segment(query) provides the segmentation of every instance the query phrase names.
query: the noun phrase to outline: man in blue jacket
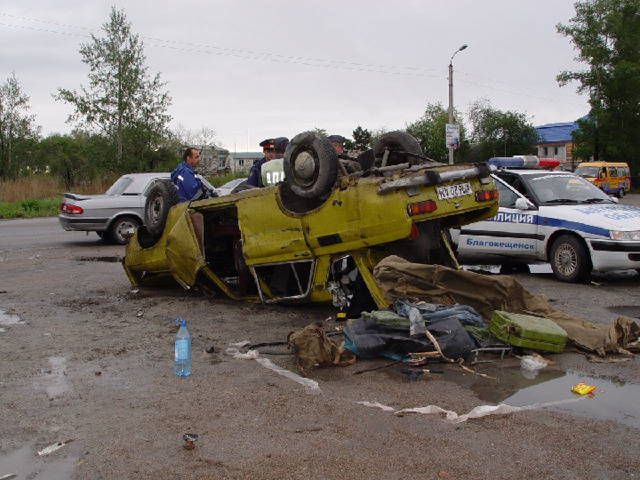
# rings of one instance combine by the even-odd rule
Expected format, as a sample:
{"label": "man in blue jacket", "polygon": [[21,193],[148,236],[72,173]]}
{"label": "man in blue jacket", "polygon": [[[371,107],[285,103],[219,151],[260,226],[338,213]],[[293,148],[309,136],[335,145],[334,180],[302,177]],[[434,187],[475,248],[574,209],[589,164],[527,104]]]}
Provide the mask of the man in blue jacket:
{"label": "man in blue jacket", "polygon": [[183,154],[183,160],[174,170],[171,174],[171,180],[176,185],[180,202],[190,201],[203,192],[203,185],[201,179],[196,175],[195,170],[200,161],[200,155],[197,149],[188,147]]}

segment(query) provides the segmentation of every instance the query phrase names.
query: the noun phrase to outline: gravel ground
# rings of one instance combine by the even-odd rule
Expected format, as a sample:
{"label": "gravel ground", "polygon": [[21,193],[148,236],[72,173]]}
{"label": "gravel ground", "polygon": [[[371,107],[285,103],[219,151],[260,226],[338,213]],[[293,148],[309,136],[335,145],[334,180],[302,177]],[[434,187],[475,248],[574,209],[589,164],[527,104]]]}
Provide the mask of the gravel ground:
{"label": "gravel ground", "polygon": [[[315,391],[252,360],[235,359],[224,352],[229,345],[242,341],[255,343],[284,341],[290,332],[334,316],[336,311],[328,307],[255,305],[184,291],[180,287],[132,289],[118,261],[124,249],[95,241],[48,248],[0,251],[0,399],[0,476],[16,472],[19,479],[315,479],[412,478],[487,479],[619,479],[640,477],[639,393],[640,376],[637,359],[613,363],[590,363],[581,352],[547,355],[556,363],[544,370],[561,381],[566,374],[568,392],[574,374],[621,386],[622,394],[600,387],[594,398],[579,399],[579,405],[631,392],[626,407],[615,407],[604,416],[561,410],[550,405],[456,422],[442,414],[396,413],[402,409],[434,405],[462,416],[480,405],[492,405],[523,389],[518,358],[511,357],[476,366],[477,371],[497,376],[499,380],[484,379],[452,365],[438,364],[445,374],[424,374],[413,383],[394,366],[354,375],[359,370],[386,365],[388,360],[359,361],[352,367],[319,369],[308,376],[319,383]],[[533,293],[545,293],[554,307],[596,323],[610,323],[624,307],[629,312],[640,310],[639,275],[596,275],[588,285],[569,285],[556,282],[550,274],[519,274],[515,276]],[[174,318],[187,318],[193,338],[193,368],[191,376],[178,379],[172,370]],[[284,346],[272,346],[262,357],[291,372],[297,371]],[[183,449],[182,434],[193,433],[200,435],[194,450]],[[51,454],[39,456],[37,452],[52,444],[72,440]],[[551,393],[537,402],[550,403],[561,398]],[[637,203],[640,196],[630,195],[622,203]],[[363,401],[388,407],[367,406]]]}

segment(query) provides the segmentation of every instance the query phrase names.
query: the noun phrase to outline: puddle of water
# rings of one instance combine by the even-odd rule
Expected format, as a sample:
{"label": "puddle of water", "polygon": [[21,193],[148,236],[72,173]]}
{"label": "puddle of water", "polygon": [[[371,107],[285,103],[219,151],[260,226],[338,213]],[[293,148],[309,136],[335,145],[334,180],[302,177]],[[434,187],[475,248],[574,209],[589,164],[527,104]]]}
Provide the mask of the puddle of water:
{"label": "puddle of water", "polygon": [[7,325],[25,324],[25,322],[21,320],[19,316],[6,313],[4,310],[0,310],[0,325],[9,326]]}
{"label": "puddle of water", "polygon": [[50,357],[48,360],[52,368],[44,373],[45,388],[49,399],[55,398],[71,390],[71,385],[67,380],[65,375],[66,361],[66,357]]}
{"label": "puddle of water", "polygon": [[14,480],[24,480],[37,478],[41,478],[49,480],[67,480],[71,478],[78,458],[62,453],[57,452],[45,457],[39,457],[27,446],[0,457],[0,477],[11,474],[17,474]]}
{"label": "puddle of water", "polygon": [[[496,377],[498,381],[484,378],[471,374],[464,374],[456,372],[447,372],[445,378],[470,388],[481,400],[494,404],[502,403],[520,407],[540,404],[559,403],[545,406],[544,409],[603,420],[619,422],[632,427],[640,429],[640,405],[637,401],[640,396],[640,386],[620,381],[614,378],[588,376],[575,372],[565,372],[541,369],[535,378],[527,378],[529,372],[525,372],[519,367],[498,368],[494,367],[485,367],[481,372]],[[593,397],[582,397],[571,392],[571,387],[582,381],[596,387]]]}

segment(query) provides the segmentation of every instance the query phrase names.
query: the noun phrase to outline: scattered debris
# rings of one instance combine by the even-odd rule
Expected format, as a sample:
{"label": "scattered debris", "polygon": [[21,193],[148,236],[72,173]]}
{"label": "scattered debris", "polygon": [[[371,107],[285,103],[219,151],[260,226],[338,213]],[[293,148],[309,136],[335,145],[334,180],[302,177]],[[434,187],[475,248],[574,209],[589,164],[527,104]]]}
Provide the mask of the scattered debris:
{"label": "scattered debris", "polygon": [[444,370],[440,369],[422,369],[423,374],[424,373],[431,374],[444,374]]}
{"label": "scattered debris", "polygon": [[[264,367],[269,369],[304,386],[306,389],[307,393],[316,394],[322,393],[322,392],[317,381],[302,377],[292,372],[277,366],[267,359],[259,357],[259,353],[255,350],[250,350],[245,353],[240,352],[237,348],[227,348],[226,353],[236,359],[254,359]],[[234,345],[245,345],[251,342],[242,342]]]}
{"label": "scattered debris", "polygon": [[478,376],[489,379],[498,381],[499,379],[495,377],[491,376],[487,374],[479,373],[470,368],[463,365],[463,359],[461,359],[458,362],[459,365],[463,370]]}
{"label": "scattered debris", "polygon": [[52,453],[56,451],[66,445],[74,441],[74,439],[70,439],[64,442],[58,442],[47,447],[39,451],[38,450],[38,455],[41,456],[47,455]]}
{"label": "scattered debris", "polygon": [[195,447],[195,443],[198,439],[198,435],[196,434],[188,433],[183,435],[183,439],[185,442],[184,448],[188,450],[194,449]]}
{"label": "scattered debris", "polygon": [[399,371],[400,373],[408,376],[408,378],[409,382],[413,382],[417,381],[418,377],[423,374],[423,372],[419,370],[405,369],[400,369]]}
{"label": "scattered debris", "polygon": [[610,357],[603,358],[596,355],[590,354],[586,354],[587,360],[592,363],[619,363],[626,362],[630,361],[633,357],[617,358],[608,358]]}
{"label": "scattered debris", "polygon": [[583,381],[575,385],[571,388],[571,391],[580,395],[587,395],[592,393],[596,388],[595,386],[590,386],[588,385]]}
{"label": "scattered debris", "polygon": [[537,375],[538,371],[545,367],[554,363],[554,362],[546,359],[538,354],[535,353],[521,357],[521,369],[526,372],[530,372],[534,374],[534,376]]}

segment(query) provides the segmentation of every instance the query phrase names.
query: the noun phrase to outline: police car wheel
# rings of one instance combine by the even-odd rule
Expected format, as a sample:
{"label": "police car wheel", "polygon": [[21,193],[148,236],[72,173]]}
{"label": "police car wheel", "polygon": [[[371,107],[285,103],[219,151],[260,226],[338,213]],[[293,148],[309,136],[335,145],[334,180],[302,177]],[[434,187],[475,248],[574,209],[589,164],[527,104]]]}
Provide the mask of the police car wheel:
{"label": "police car wheel", "polygon": [[414,155],[422,156],[422,150],[418,141],[411,135],[405,132],[398,131],[394,131],[383,134],[373,145],[373,152],[377,166],[381,166],[385,151],[389,149],[389,154],[386,162],[386,166],[408,163],[412,165],[420,163],[420,159]]}
{"label": "police car wheel", "polygon": [[330,141],[314,132],[305,132],[295,136],[290,142],[286,148],[283,160],[283,168],[286,180],[294,194],[305,198],[314,198],[324,195],[332,189],[338,174],[338,157]]}
{"label": "police car wheel", "polygon": [[151,187],[145,203],[144,220],[146,226],[149,233],[153,235],[162,233],[164,228],[169,210],[179,201],[177,190],[171,182],[167,181],[158,181]]}
{"label": "police car wheel", "polygon": [[560,235],[554,242],[551,248],[550,261],[553,273],[556,278],[562,281],[574,283],[583,281],[589,276],[592,269],[591,261],[586,247],[581,240],[571,235]]}

